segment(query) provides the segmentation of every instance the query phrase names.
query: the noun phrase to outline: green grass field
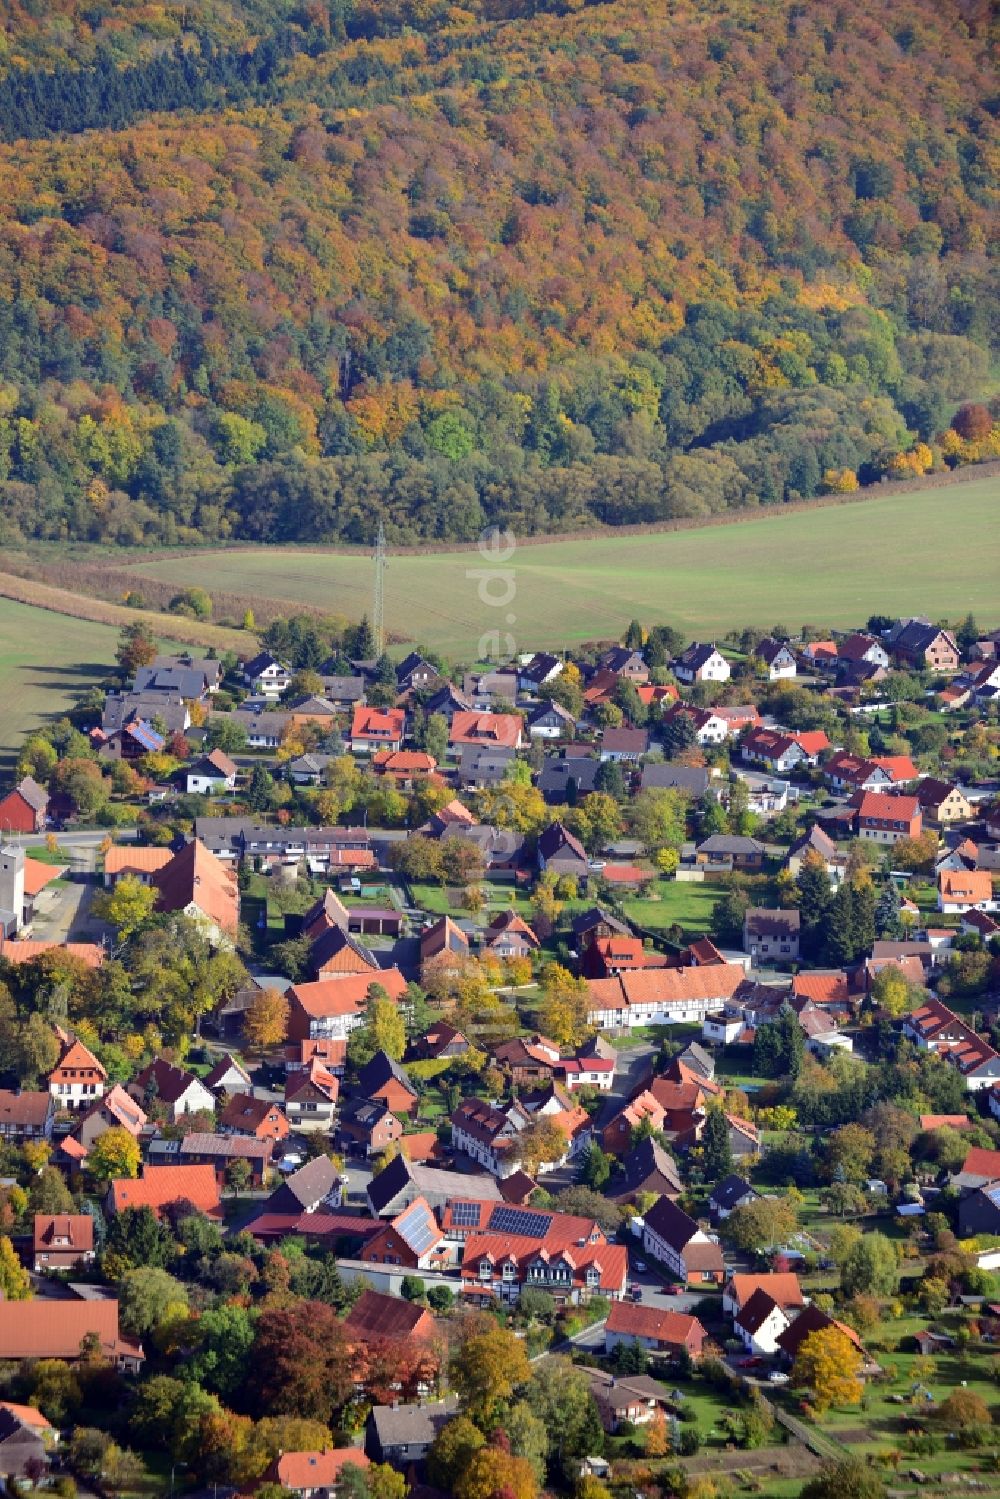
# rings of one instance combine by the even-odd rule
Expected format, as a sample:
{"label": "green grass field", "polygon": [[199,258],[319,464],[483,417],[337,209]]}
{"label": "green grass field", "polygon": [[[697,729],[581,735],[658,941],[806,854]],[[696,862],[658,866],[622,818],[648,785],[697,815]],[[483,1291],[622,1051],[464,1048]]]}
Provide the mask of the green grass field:
{"label": "green grass field", "polygon": [[0,701],[5,709],[0,719],[0,765],[18,750],[25,734],[40,723],[70,709],[79,693],[104,678],[114,663],[118,631],[114,627],[62,615],[0,598]]}
{"label": "green grass field", "polygon": [[[669,623],[695,636],[713,636],[740,625],[851,626],[877,612],[958,618],[972,608],[984,623],[1000,623],[996,582],[1000,569],[1000,528],[996,527],[1000,479],[977,479],[937,490],[880,492],[855,504],[768,515],[728,525],[681,531],[519,545],[502,569],[510,578],[483,580],[476,572],[491,565],[472,551],[390,557],[385,582],[386,627],[467,661],[482,655],[481,640],[492,631],[509,634],[516,650],[570,647],[581,640],[619,636],[630,619]],[[343,553],[262,548],[135,560],[135,573],[191,584],[317,605],[354,619],[371,610],[373,571],[367,552]]]}

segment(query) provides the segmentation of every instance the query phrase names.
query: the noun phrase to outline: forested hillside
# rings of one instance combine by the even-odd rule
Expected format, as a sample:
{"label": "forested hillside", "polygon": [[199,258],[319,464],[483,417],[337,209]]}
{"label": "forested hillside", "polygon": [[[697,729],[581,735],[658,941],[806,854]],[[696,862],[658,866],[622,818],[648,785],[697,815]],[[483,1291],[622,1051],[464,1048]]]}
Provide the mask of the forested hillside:
{"label": "forested hillside", "polygon": [[207,538],[366,540],[382,515],[392,541],[469,536],[497,516],[525,532],[701,515],[792,499],[1000,451],[982,409],[948,429],[957,404],[986,392],[997,321],[998,80],[989,65],[988,0],[624,0],[588,6],[477,0],[461,8],[430,0],[197,0],[156,5],[130,0],[4,0],[0,16],[0,543],[35,537],[177,542]]}

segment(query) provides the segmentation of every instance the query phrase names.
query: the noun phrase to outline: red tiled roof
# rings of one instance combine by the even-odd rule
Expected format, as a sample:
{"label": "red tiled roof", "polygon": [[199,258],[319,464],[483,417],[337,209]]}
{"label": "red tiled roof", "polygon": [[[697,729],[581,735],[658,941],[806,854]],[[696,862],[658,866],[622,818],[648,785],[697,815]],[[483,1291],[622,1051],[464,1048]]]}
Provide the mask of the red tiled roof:
{"label": "red tiled roof", "polygon": [[342,1014],[347,1015],[359,1012],[367,998],[369,988],[374,984],[383,987],[392,999],[398,1000],[406,990],[406,982],[399,970],[394,967],[378,971],[367,970],[363,973],[349,973],[312,982],[298,984],[289,989],[289,998],[298,1003],[311,1018],[320,1018]]}
{"label": "red tiled roof", "polygon": [[152,881],[158,890],[157,909],[166,912],[182,911],[192,903],[210,921],[222,931],[234,934],[238,926],[239,898],[235,872],[227,867],[196,838],[176,854],[168,864],[153,874]]}
{"label": "red tiled roof", "polygon": [[850,996],[847,975],[840,971],[831,973],[800,973],[793,976],[793,994],[819,1005],[850,1005]]}
{"label": "red tiled roof", "polygon": [[13,963],[31,962],[49,951],[56,950],[77,958],[89,968],[100,968],[103,962],[104,950],[101,945],[89,943],[62,943],[55,941],[36,939],[21,939],[17,940],[0,940],[0,955],[5,961]]}
{"label": "red tiled roof", "polygon": [[221,1196],[214,1167],[210,1164],[180,1165],[144,1166],[141,1179],[115,1179],[110,1184],[111,1207],[114,1212],[146,1206],[158,1214],[171,1204],[181,1201],[189,1202],[199,1211],[213,1217],[221,1217]]}
{"label": "red tiled roof", "polygon": [[315,1451],[289,1451],[280,1453],[265,1472],[264,1480],[274,1482],[293,1492],[318,1489],[335,1489],[343,1466],[351,1464],[367,1469],[371,1463],[362,1450],[353,1447]]}
{"label": "red tiled roof", "polygon": [[449,738],[450,744],[489,744],[516,748],[522,733],[522,720],[518,715],[471,711],[454,713]]}
{"label": "red tiled roof", "polygon": [[882,821],[909,822],[920,816],[920,805],[915,797],[893,795],[886,793],[865,791],[860,796],[857,809],[860,820],[870,818]]}
{"label": "red tiled roof", "polygon": [[104,856],[104,869],[106,874],[153,873],[165,867],[174,856],[170,848],[130,845],[113,845]]}
{"label": "red tiled roof", "polygon": [[0,1348],[5,1358],[16,1360],[49,1358],[73,1360],[79,1357],[81,1343],[90,1333],[96,1333],[104,1350],[111,1356],[127,1351],[142,1358],[141,1346],[124,1339],[119,1332],[118,1301],[110,1299],[72,1301],[56,1299],[37,1298],[23,1301],[0,1301]]}
{"label": "red tiled roof", "polygon": [[353,713],[351,731],[351,738],[362,738],[370,734],[382,739],[389,737],[401,739],[404,731],[405,721],[405,709],[386,709],[357,705]]}
{"label": "red tiled roof", "polygon": [[992,900],[993,896],[992,876],[989,870],[960,871],[948,870],[940,870],[938,877],[939,892],[943,900],[973,904]]}
{"label": "red tiled roof", "polygon": [[960,1175],[982,1177],[991,1181],[1000,1179],[1000,1150],[995,1150],[978,1147],[971,1147],[967,1153],[961,1169]]}
{"label": "red tiled roof", "polygon": [[694,1332],[700,1340],[704,1337],[704,1328],[697,1318],[671,1310],[623,1301],[614,1301],[612,1305],[606,1323],[607,1331],[632,1338],[644,1338],[674,1345],[685,1345]]}
{"label": "red tiled roof", "polygon": [[740,1308],[759,1290],[763,1290],[779,1307],[786,1308],[802,1307],[805,1303],[797,1274],[789,1272],[776,1272],[753,1274],[737,1272],[732,1275],[725,1289]]}
{"label": "red tiled roof", "polygon": [[79,1080],[81,1073],[91,1073],[102,1079],[107,1079],[107,1072],[97,1058],[78,1039],[74,1039],[64,1050],[58,1063],[48,1077],[48,1082],[71,1082]]}

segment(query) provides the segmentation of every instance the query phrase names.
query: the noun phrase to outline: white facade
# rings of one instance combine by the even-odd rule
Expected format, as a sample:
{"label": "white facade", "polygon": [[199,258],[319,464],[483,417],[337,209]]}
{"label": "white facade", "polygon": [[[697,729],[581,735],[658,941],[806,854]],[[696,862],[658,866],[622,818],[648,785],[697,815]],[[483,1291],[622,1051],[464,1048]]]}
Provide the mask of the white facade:
{"label": "white facade", "polygon": [[734,1331],[748,1350],[757,1355],[772,1355],[778,1352],[777,1338],[790,1326],[790,1321],[780,1307],[774,1305],[765,1320],[752,1333],[743,1327],[738,1318],[734,1323]]}

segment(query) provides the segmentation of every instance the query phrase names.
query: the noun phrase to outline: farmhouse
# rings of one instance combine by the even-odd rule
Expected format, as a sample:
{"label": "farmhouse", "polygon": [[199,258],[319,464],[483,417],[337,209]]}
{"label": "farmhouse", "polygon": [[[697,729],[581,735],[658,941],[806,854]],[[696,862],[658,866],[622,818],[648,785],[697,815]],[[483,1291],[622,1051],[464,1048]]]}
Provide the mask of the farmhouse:
{"label": "farmhouse", "polygon": [[670,1310],[618,1300],[611,1307],[605,1326],[605,1352],[610,1353],[619,1345],[637,1342],[641,1347],[673,1358],[685,1352],[695,1358],[700,1357],[706,1336],[705,1329],[697,1318]]}
{"label": "farmhouse", "polygon": [[657,1201],[645,1216],[643,1235],[643,1247],[646,1254],[664,1264],[673,1274],[686,1283],[693,1284],[705,1282],[721,1284],[724,1276],[724,1264],[721,1248],[698,1228],[697,1222],[664,1195]]}

